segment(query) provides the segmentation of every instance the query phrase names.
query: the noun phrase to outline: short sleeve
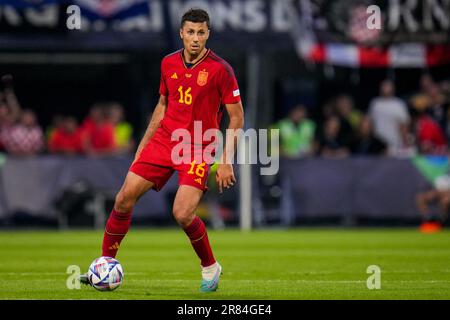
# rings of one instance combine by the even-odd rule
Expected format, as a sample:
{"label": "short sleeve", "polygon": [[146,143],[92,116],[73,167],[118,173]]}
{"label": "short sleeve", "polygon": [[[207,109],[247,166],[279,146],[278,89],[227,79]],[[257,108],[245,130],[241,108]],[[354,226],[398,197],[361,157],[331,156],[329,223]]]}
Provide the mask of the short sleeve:
{"label": "short sleeve", "polygon": [[221,75],[219,79],[219,89],[221,96],[221,104],[233,104],[237,103],[241,101],[240,93],[237,81],[234,74],[233,69],[229,66],[225,66],[221,71]]}
{"label": "short sleeve", "polygon": [[160,95],[165,96],[169,95],[168,94],[168,91],[166,83],[164,77],[164,72],[163,61],[161,64],[161,71],[160,86],[159,91]]}

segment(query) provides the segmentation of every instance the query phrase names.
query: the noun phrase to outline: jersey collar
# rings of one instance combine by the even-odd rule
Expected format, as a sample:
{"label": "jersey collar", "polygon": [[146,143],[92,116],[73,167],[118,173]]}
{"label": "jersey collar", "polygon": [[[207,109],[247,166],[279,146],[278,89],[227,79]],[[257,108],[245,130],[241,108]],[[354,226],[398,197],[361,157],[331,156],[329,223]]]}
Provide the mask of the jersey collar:
{"label": "jersey collar", "polygon": [[180,52],[180,56],[184,67],[187,69],[191,70],[201,63],[203,61],[204,61],[209,54],[211,50],[212,49],[207,49],[206,53],[194,64],[189,68],[186,65],[183,53],[184,51],[184,49],[183,48]]}

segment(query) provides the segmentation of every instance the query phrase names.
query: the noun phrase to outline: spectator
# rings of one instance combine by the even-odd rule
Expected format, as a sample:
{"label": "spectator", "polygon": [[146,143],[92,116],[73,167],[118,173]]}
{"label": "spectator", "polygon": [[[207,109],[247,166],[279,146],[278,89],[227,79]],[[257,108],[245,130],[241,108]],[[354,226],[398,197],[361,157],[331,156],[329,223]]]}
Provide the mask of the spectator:
{"label": "spectator", "polygon": [[385,143],[373,135],[372,126],[370,119],[364,115],[360,122],[357,134],[352,144],[351,150],[353,154],[360,155],[382,155],[386,153],[387,147]]}
{"label": "spectator", "polygon": [[336,98],[335,107],[338,115],[341,120],[341,125],[344,120],[347,126],[349,125],[349,129],[347,129],[350,133],[348,134],[352,135],[354,131],[358,130],[361,121],[363,116],[362,112],[354,108],[354,104],[353,100],[350,96],[346,95],[341,95]]}
{"label": "spectator", "polygon": [[420,93],[418,94],[424,94],[429,95],[432,88],[432,87],[436,85],[435,81],[429,73],[425,73],[421,75],[420,80]]}
{"label": "spectator", "polygon": [[442,92],[440,88],[437,84],[433,84],[428,91],[428,96],[430,100],[429,105],[428,112],[433,119],[434,119],[445,133],[448,125],[447,116],[450,110],[449,109],[449,104],[447,103],[445,95]]}
{"label": "spectator", "polygon": [[10,123],[15,122],[19,120],[20,114],[22,110],[14,90],[13,83],[13,77],[10,75],[5,75],[1,79],[4,86],[4,93],[2,94],[3,98],[2,100],[6,105],[8,109]]}
{"label": "spectator", "polygon": [[307,155],[312,153],[313,142],[316,126],[314,122],[307,118],[307,110],[305,106],[301,105],[296,105],[290,112],[288,117],[279,121],[273,127],[280,130],[281,150],[282,155],[293,158],[296,158]]}
{"label": "spectator", "polygon": [[27,156],[36,154],[43,150],[44,146],[44,136],[41,127],[38,125],[35,113],[30,110],[23,110],[19,123],[6,128],[2,132],[2,141],[7,152],[11,154]]}
{"label": "spectator", "polygon": [[81,128],[83,132],[83,134],[87,134],[88,132],[92,130],[95,125],[95,121],[100,121],[100,120],[103,116],[103,108],[101,104],[97,103],[98,104],[95,104],[90,108],[88,116],[84,119],[81,125]]}
{"label": "spectator", "polygon": [[58,127],[56,127],[53,133],[49,139],[49,151],[53,153],[59,153],[71,155],[74,154],[79,154],[83,152],[82,134],[74,117],[63,117],[60,121]]}
{"label": "spectator", "polygon": [[63,122],[65,117],[61,115],[57,114],[53,116],[52,119],[51,125],[46,128],[45,133],[46,140],[49,141],[51,140],[53,136],[57,129],[61,127],[62,123]]}
{"label": "spectator", "polygon": [[432,101],[430,97],[426,95],[418,95],[411,99],[411,104],[415,113],[415,121],[416,143],[420,153],[430,155],[442,155],[447,153],[447,141],[444,132],[440,126],[427,112],[432,107]]}
{"label": "spectator", "polygon": [[2,140],[3,132],[8,130],[19,121],[21,113],[21,108],[14,91],[13,84],[13,79],[11,75],[6,75],[1,78],[4,88],[4,92],[0,92],[0,151],[5,150],[4,143]]}
{"label": "spectator", "polygon": [[354,140],[355,132],[352,122],[358,119],[352,119],[353,107],[353,102],[349,96],[343,94],[334,98],[333,105],[333,112],[332,114],[337,116],[340,122],[340,128],[339,137],[340,141],[346,145],[350,146],[352,141]]}
{"label": "spectator", "polygon": [[341,128],[339,118],[335,116],[332,116],[327,119],[325,123],[322,131],[319,135],[318,140],[316,144],[317,153],[323,157],[338,158],[343,158],[347,157],[350,153],[350,149],[346,142],[342,140],[342,136],[340,133]]}
{"label": "spectator", "polygon": [[384,80],[380,86],[380,96],[373,99],[370,104],[369,109],[369,116],[374,126],[374,130],[375,136],[387,144],[389,153],[395,155],[408,148],[409,148],[408,134],[408,130],[410,119],[406,105],[402,100],[395,96],[395,90],[394,83],[390,80]]}
{"label": "spectator", "polygon": [[323,105],[321,109],[321,114],[320,118],[323,122],[324,121],[335,114],[335,104],[333,99],[328,99]]}
{"label": "spectator", "polygon": [[124,110],[122,106],[118,103],[110,103],[108,109],[108,116],[110,120],[114,127],[114,135],[118,153],[130,153],[134,149],[135,145],[134,141],[132,137],[133,132],[133,128],[130,123],[126,122],[124,118]]}
{"label": "spectator", "polygon": [[91,109],[88,116],[84,121],[82,125],[82,131],[83,147],[87,154],[92,155],[110,155],[114,153],[116,149],[116,146],[114,136],[114,126],[106,116],[106,112],[105,105],[101,104],[95,104]]}
{"label": "spectator", "polygon": [[4,100],[4,96],[2,92],[0,92],[0,152],[4,150],[4,148],[2,140],[2,129],[3,131],[6,125],[9,112],[8,109],[6,102]]}

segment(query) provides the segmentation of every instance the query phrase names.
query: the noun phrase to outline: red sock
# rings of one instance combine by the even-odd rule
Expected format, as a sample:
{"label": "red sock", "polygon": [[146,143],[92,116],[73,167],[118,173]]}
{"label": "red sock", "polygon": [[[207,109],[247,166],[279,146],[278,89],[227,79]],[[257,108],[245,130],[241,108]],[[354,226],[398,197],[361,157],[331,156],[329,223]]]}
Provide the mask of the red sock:
{"label": "red sock", "polygon": [[102,249],[102,256],[115,257],[120,246],[121,241],[125,236],[128,231],[130,225],[131,219],[131,213],[122,213],[118,212],[113,209],[107,222],[104,234]]}
{"label": "red sock", "polygon": [[196,215],[192,223],[187,227],[183,229],[189,238],[194,249],[201,261],[201,266],[205,267],[209,266],[215,263],[216,261],[213,255],[212,250],[210,246],[206,228],[202,220]]}

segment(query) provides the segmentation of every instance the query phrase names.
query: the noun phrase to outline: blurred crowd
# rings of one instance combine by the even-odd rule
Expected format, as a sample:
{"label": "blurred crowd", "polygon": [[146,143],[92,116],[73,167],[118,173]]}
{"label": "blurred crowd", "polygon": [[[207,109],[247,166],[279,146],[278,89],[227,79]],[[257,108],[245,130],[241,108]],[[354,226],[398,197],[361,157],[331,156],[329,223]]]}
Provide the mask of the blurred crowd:
{"label": "blurred crowd", "polygon": [[320,115],[314,119],[308,115],[312,111],[303,105],[296,105],[290,111],[288,116],[270,127],[280,129],[280,151],[285,157],[298,158],[309,156],[321,156],[331,158],[341,158],[360,155],[369,155],[405,157],[417,154],[432,155],[447,155],[449,150],[450,136],[450,81],[435,82],[429,74],[423,74],[420,79],[419,90],[402,97],[397,96],[394,82],[388,78],[379,84],[379,96],[373,98],[367,107],[356,106],[352,97],[344,94],[331,98],[320,110]]}
{"label": "blurred crowd", "polygon": [[[309,114],[312,110],[303,105],[297,105],[292,108],[286,118],[282,119],[270,127],[280,129],[280,150],[282,155],[292,158],[298,158],[308,156],[319,156],[331,158],[342,158],[358,155],[411,156],[416,154],[435,155],[447,155],[449,150],[450,136],[450,81],[436,82],[428,73],[420,77],[419,90],[402,97],[397,96],[394,81],[387,79],[379,84],[379,96],[373,98],[367,106],[356,106],[351,95],[341,94],[327,101],[320,109],[320,113],[313,118]],[[134,152],[136,145],[133,139],[133,127],[125,119],[123,106],[116,102],[96,103],[91,107],[87,116],[79,123],[76,117],[69,115],[55,115],[51,126],[45,130],[40,126],[35,112],[21,107],[13,89],[13,80],[11,76],[2,76],[3,89],[0,93],[0,152],[16,155],[30,155],[44,153],[99,155],[128,154]]]}
{"label": "blurred crowd", "polygon": [[133,138],[133,127],[125,120],[123,106],[116,102],[98,103],[91,107],[88,115],[79,123],[75,116],[67,115],[55,115],[52,124],[45,130],[40,126],[35,112],[21,107],[15,94],[13,86],[13,80],[11,76],[2,76],[4,90],[0,92],[0,152],[5,152],[12,155],[23,156],[33,155],[45,152],[56,154],[78,155],[102,155],[127,154],[134,151],[135,145]]}

